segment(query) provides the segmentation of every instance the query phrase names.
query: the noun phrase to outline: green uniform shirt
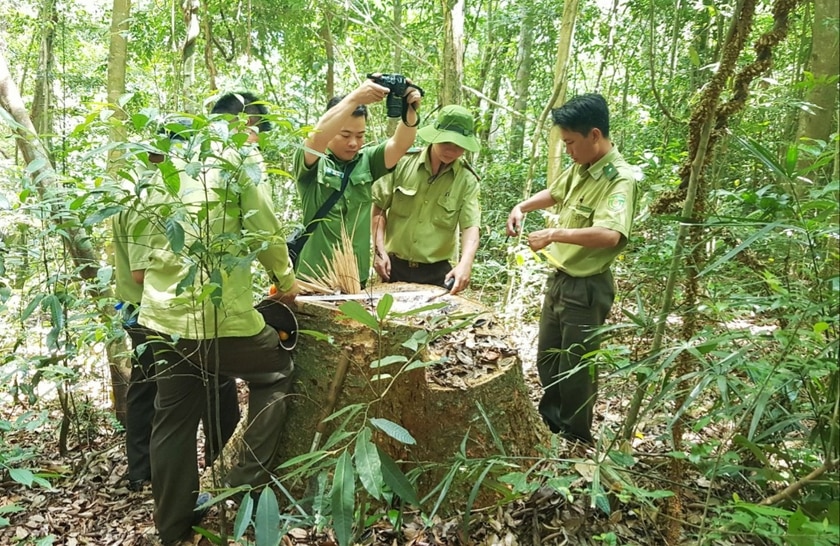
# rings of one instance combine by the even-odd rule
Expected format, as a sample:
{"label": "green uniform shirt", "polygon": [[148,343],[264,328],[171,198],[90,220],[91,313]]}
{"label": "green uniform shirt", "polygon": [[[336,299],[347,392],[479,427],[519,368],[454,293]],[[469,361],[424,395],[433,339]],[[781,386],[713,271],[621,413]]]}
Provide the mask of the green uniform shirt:
{"label": "green uniform shirt", "polygon": [[[222,159],[209,159],[202,166],[192,162],[188,168],[196,177],[189,176],[184,171],[186,164],[178,159],[171,160],[179,174],[178,198],[189,214],[178,216],[178,222],[184,230],[184,243],[181,252],[174,252],[159,220],[149,224],[151,253],[145,275],[143,298],[139,321],[143,325],[160,332],[189,339],[207,339],[219,337],[245,337],[257,334],[266,326],[262,315],[255,310],[251,267],[254,256],[260,261],[279,290],[286,291],[294,284],[294,278],[282,227],[275,215],[270,188],[265,179],[262,156],[254,146],[240,149],[226,148],[221,153]],[[170,206],[177,212],[179,207],[172,196],[157,190],[147,201],[162,204],[161,211]],[[202,260],[221,265],[209,266],[215,271],[207,271],[202,267],[195,268],[194,277],[190,283],[191,266]],[[210,295],[212,284],[221,286],[221,297]],[[209,246],[209,250],[187,251],[201,246]]]}
{"label": "green uniform shirt", "polygon": [[[385,166],[385,141],[381,144],[362,148],[352,161],[355,165],[344,193],[310,235],[297,261],[296,267],[301,276],[317,278],[333,255],[333,248],[340,243],[342,224],[353,242],[354,252],[358,262],[359,278],[362,283],[368,280],[371,263],[370,255],[371,243],[371,187],[374,181],[390,172]],[[340,190],[344,170],[348,163],[340,161],[330,153],[318,159],[312,166],[306,168],[303,147],[295,154],[294,171],[299,195],[301,199],[304,225],[308,224],[332,193]]]}
{"label": "green uniform shirt", "polygon": [[388,214],[385,238],[386,250],[405,260],[423,263],[432,263],[452,259],[456,246],[458,226],[462,230],[480,226],[480,211],[478,178],[461,159],[446,167],[436,176],[432,175],[429,147],[409,153],[399,161],[394,173],[377,181],[373,188],[373,202]]}
{"label": "green uniform shirt", "polygon": [[143,290],[143,285],[135,282],[132,276],[132,270],[144,269],[147,264],[148,256],[148,245],[142,244],[137,238],[135,228],[140,217],[136,212],[128,209],[112,217],[112,227],[114,250],[115,284],[115,294],[118,299],[136,306],[140,304]]}
{"label": "green uniform shirt", "polygon": [[547,250],[552,265],[575,277],[586,277],[606,271],[626,244],[629,237],[635,212],[636,184],[630,166],[614,146],[604,157],[589,167],[576,164],[564,171],[548,188],[560,211],[556,226],[562,228],[604,227],[619,232],[624,236],[619,244],[612,248],[587,248],[579,245],[563,243],[552,243]]}
{"label": "green uniform shirt", "polygon": [[[115,287],[115,295],[120,300],[138,306],[141,300],[144,285],[135,282],[132,276],[132,270],[141,270],[147,268],[149,255],[149,247],[146,234],[144,234],[141,225],[142,216],[133,208],[138,202],[135,197],[120,214],[111,217],[111,221],[114,251]],[[142,176],[145,183],[160,176],[160,172],[156,169],[146,171]],[[126,191],[134,192],[134,184],[125,187]]]}

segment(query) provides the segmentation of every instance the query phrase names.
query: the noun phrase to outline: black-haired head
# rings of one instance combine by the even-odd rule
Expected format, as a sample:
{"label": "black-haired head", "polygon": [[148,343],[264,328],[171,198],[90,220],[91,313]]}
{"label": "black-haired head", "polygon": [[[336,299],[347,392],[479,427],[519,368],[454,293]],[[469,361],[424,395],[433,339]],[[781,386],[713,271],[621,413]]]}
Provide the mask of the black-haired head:
{"label": "black-haired head", "polygon": [[[368,111],[366,105],[358,105],[354,110],[352,114],[353,117],[364,117],[366,121],[368,118]],[[327,110],[331,109],[343,100],[346,95],[338,95],[340,96],[335,96],[328,101],[327,106]]]}
{"label": "black-haired head", "polygon": [[573,97],[561,107],[551,110],[554,124],[565,130],[569,130],[588,136],[594,127],[599,129],[603,137],[608,139],[610,130],[609,111],[606,101],[602,95],[595,93],[589,93]]}
{"label": "black-haired head", "polygon": [[271,123],[265,118],[268,114],[268,110],[265,104],[258,97],[251,93],[243,91],[243,92],[228,93],[219,98],[211,110],[211,114],[226,114],[237,115],[243,112],[249,115],[249,124],[258,127],[261,133],[271,130]]}

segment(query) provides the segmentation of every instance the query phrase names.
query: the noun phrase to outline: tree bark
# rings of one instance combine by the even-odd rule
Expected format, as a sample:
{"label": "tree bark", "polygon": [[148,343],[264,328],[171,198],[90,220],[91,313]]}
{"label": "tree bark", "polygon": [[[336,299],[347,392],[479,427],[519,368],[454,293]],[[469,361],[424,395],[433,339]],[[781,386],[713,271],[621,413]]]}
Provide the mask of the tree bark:
{"label": "tree bark", "polygon": [[461,86],[463,82],[463,57],[464,35],[464,0],[442,0],[444,23],[444,39],[441,68],[442,78],[442,86],[440,94],[440,105],[461,104]]}
{"label": "tree bark", "polygon": [[[402,73],[402,64],[401,62],[403,49],[402,40],[403,36],[402,31],[402,20],[403,8],[401,0],[394,0],[393,7],[393,26],[395,34],[394,39],[394,47],[392,69],[393,73]],[[397,118],[388,118],[386,132],[389,137],[395,133],[398,124],[401,120]]]}
{"label": "tree bark", "polygon": [[[125,120],[127,116],[122,107],[123,102],[121,98],[125,93],[127,46],[131,0],[114,0],[111,20],[107,76],[107,84],[108,102],[115,108],[114,119]],[[125,357],[117,356],[126,352],[125,342],[115,340],[106,346],[106,352],[108,356],[115,415],[119,422],[125,426],[127,411],[126,395],[127,397],[129,370],[130,364]],[[123,165],[122,152],[117,149],[112,149],[109,154],[108,170],[114,178]],[[125,126],[122,123],[110,125],[110,138],[113,143],[127,141]]]}
{"label": "tree bark", "polygon": [[[12,79],[6,59],[2,52],[7,49],[6,44],[0,39],[0,106],[9,113],[16,124],[13,128],[16,135],[16,143],[22,154],[39,195],[43,200],[48,188],[58,186],[60,182],[43,144],[39,138],[26,109],[17,84]],[[63,243],[79,269],[80,276],[85,279],[95,278],[98,267],[98,260],[94,253],[89,237],[83,228],[78,227],[66,217],[63,211],[53,208],[51,217],[56,224],[65,224],[62,229],[66,232]]]}
{"label": "tree bark", "polygon": [[[213,56],[213,27],[207,0],[202,2],[203,10],[203,14],[204,48],[204,53],[205,63],[208,73],[209,88],[212,93],[218,90],[216,79],[217,71]],[[250,53],[250,46],[248,49]]]}
{"label": "tree bark", "polygon": [[[40,16],[42,32],[39,53],[39,65],[31,111],[31,118],[38,135],[50,135],[53,131],[51,80],[53,76],[54,57],[53,52],[53,44],[55,33],[56,17],[55,0],[44,0]],[[51,148],[49,137],[45,136],[45,147],[49,154]]]}
{"label": "tree bark", "polygon": [[526,2],[521,9],[521,20],[516,59],[517,68],[514,85],[514,92],[515,96],[513,108],[524,116],[515,116],[511,118],[511,133],[508,151],[511,159],[519,158],[522,154],[526,124],[526,117],[529,95],[531,75],[532,57],[531,53],[533,42],[533,24],[534,14],[532,5]]}
{"label": "tree bark", "polygon": [[[565,100],[567,85],[567,71],[578,8],[579,0],[567,0],[564,7],[554,71],[554,93],[549,108],[561,107]],[[562,170],[562,162],[563,144],[557,127],[552,124],[549,136],[548,153],[547,180],[552,181]],[[549,112],[545,112],[543,119],[547,116]],[[530,182],[528,191],[530,195]]]}
{"label": "tree bark", "polygon": [[331,29],[332,19],[332,14],[331,7],[325,3],[324,12],[324,17],[320,31],[321,38],[324,44],[324,51],[327,68],[325,87],[326,99],[324,104],[335,96],[335,45]]}
{"label": "tree bark", "polygon": [[195,58],[196,44],[200,31],[199,12],[200,4],[199,0],[183,0],[182,9],[186,32],[185,38],[181,50],[182,95],[184,99],[184,110],[188,112],[196,112],[195,88]]}
{"label": "tree bark", "polygon": [[[301,297],[295,310],[301,330],[325,333],[324,339],[302,335],[293,356],[295,363],[295,386],[291,394],[279,452],[280,463],[330,444],[330,433],[356,430],[374,417],[387,419],[405,428],[417,442],[409,446],[383,434],[375,434],[376,443],[406,468],[424,468],[417,485],[422,498],[440,481],[463,444],[467,458],[482,458],[502,454],[512,457],[532,457],[549,435],[530,398],[518,355],[508,347],[505,331],[494,324],[492,315],[480,305],[453,295],[438,300],[449,305],[417,317],[387,318],[380,333],[342,315],[337,308],[345,302],[323,302]],[[398,283],[373,286],[374,299],[387,292],[394,296],[393,311],[401,312],[425,306],[429,297],[440,294],[440,288]],[[378,368],[371,365],[389,355],[411,356],[413,352],[402,343],[427,331],[440,331],[462,321],[456,317],[472,317],[461,327],[420,348],[411,362],[439,361],[431,366],[399,371],[409,363],[396,363]],[[231,455],[243,447],[237,433],[212,471],[202,478],[206,485],[212,475],[225,475],[222,465],[234,462]],[[332,407],[330,414],[359,403],[367,409],[345,423],[348,414],[319,425],[324,408]],[[449,505],[461,508],[474,482],[453,484],[447,499]],[[349,358],[349,368],[333,405],[331,387],[340,361]],[[475,503],[482,506],[497,500],[496,493],[485,490]],[[299,496],[303,483],[297,487],[280,477],[286,487]],[[372,314],[378,303],[363,304]],[[324,430],[319,442],[314,442],[316,431]],[[346,440],[328,449],[338,450]]]}
{"label": "tree bark", "polygon": [[[797,141],[803,138],[818,140],[828,143],[835,126],[835,107],[838,95],[837,86],[837,77],[840,70],[840,47],[838,43],[837,22],[837,0],[814,0],[814,11],[810,57],[808,65],[813,79],[807,91],[805,101],[811,105],[808,109],[800,111],[797,133]],[[810,158],[800,156],[799,170],[804,170],[810,162]],[[821,183],[827,183],[829,179],[824,179]]]}

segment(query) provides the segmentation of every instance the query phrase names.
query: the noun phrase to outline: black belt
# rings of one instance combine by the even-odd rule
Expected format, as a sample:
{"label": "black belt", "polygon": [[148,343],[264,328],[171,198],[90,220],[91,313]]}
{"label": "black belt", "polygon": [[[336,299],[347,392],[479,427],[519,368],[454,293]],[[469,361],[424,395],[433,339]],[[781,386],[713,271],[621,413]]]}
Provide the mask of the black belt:
{"label": "black belt", "polygon": [[442,262],[429,263],[419,262],[408,260],[403,259],[399,257],[394,254],[388,254],[392,261],[397,261],[401,262],[405,264],[410,268],[415,269],[424,269],[432,267],[437,267]]}

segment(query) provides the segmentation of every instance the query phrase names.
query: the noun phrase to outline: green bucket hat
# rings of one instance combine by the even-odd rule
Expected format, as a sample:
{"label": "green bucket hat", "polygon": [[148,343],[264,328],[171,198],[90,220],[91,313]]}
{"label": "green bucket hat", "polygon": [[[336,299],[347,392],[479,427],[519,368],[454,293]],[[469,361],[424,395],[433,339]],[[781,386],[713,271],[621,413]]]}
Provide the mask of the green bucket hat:
{"label": "green bucket hat", "polygon": [[480,147],[479,142],[475,135],[473,117],[466,108],[456,105],[446,105],[439,111],[437,121],[418,130],[417,135],[428,143],[441,143],[446,142],[455,144],[471,152],[477,152]]}

